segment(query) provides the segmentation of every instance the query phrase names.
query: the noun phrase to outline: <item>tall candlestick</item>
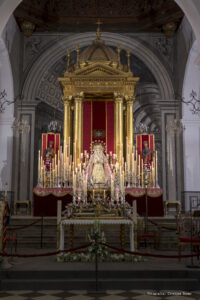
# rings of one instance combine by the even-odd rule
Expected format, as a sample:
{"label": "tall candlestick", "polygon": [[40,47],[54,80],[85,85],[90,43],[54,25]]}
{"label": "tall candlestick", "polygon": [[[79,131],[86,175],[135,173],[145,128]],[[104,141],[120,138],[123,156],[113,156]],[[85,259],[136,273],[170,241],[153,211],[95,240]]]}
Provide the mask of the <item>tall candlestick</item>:
{"label": "tall candlestick", "polygon": [[156,159],[155,163],[156,163],[155,169],[156,177],[156,182],[155,183],[157,188],[158,184],[158,173],[157,162],[158,164],[157,159],[157,150],[156,152]]}
{"label": "tall candlestick", "polygon": [[40,180],[40,151],[39,149],[38,156],[38,184]]}
{"label": "tall candlestick", "polygon": [[141,184],[143,188],[143,158],[141,161]]}
{"label": "tall candlestick", "polygon": [[140,185],[140,155],[138,155],[138,173],[139,183],[139,187]]}
{"label": "tall candlestick", "polygon": [[70,156],[70,136],[68,139],[68,156]]}

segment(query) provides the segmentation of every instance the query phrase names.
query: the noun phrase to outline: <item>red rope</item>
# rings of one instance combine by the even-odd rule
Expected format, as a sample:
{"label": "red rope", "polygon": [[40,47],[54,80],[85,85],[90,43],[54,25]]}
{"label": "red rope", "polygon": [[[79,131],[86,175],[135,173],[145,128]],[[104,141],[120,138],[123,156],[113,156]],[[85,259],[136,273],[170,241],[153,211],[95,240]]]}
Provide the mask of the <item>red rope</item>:
{"label": "red rope", "polygon": [[6,234],[7,230],[6,223],[7,207],[6,201],[5,203],[3,218],[3,233],[2,244],[3,242],[2,247],[2,252],[5,253],[6,245]]}
{"label": "red rope", "polygon": [[24,229],[36,224],[37,223],[41,222],[41,219],[37,220],[33,222],[30,224],[19,227],[13,228],[7,228],[7,231],[12,231]]}
{"label": "red rope", "polygon": [[0,256],[11,257],[27,258],[32,257],[36,257],[49,256],[56,255],[60,253],[63,253],[74,252],[78,250],[87,248],[93,243],[90,243],[88,244],[74,248],[72,248],[64,250],[60,250],[52,252],[43,253],[37,254],[12,254],[4,253],[0,253]]}
{"label": "red rope", "polygon": [[114,250],[122,253],[126,253],[132,255],[147,256],[151,257],[166,258],[182,258],[195,257],[200,255],[200,252],[196,253],[198,254],[186,255],[163,255],[157,254],[145,253],[133,251],[126,250],[121,248],[116,248],[118,247],[111,246],[105,243],[99,243],[102,245]]}
{"label": "red rope", "polygon": [[[174,228],[171,228],[166,226],[162,226],[162,223],[161,226],[162,228],[168,230],[175,231],[178,229]],[[148,218],[148,222],[149,222],[156,226],[159,226],[159,224],[154,221],[153,221],[149,219]]]}

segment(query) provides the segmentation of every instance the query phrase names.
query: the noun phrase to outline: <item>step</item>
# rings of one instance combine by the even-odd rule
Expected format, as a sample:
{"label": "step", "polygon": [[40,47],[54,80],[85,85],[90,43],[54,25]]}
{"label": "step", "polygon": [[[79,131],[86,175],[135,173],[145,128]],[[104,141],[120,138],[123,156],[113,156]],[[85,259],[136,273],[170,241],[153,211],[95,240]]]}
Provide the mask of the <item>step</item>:
{"label": "step", "polygon": [[[85,270],[74,270],[74,268],[79,268],[76,264],[70,263],[70,270],[9,270],[1,270],[0,279],[40,279],[44,278],[49,279],[54,279],[61,278],[59,279],[68,278],[93,278],[95,275],[95,270],[87,270],[87,268],[94,268],[94,263],[85,264]],[[186,279],[190,278],[191,279],[196,279],[200,280],[200,274],[199,270],[187,271],[189,270],[128,270],[119,270],[121,269],[111,270],[99,270],[98,273],[99,278],[111,278],[111,277],[116,279],[123,278],[141,279],[145,278],[164,279],[169,278],[174,279],[179,278]],[[99,265],[103,268],[104,263]],[[66,262],[66,268],[69,266]]]}
{"label": "step", "polygon": [[[178,278],[174,279],[168,278],[162,279],[152,278],[134,279],[130,279],[118,278],[120,279],[112,278],[107,279],[98,279],[98,286],[100,290],[115,289],[127,289],[125,290],[134,289],[139,289],[146,290],[144,289],[163,290],[186,290],[184,291],[198,290],[199,286],[199,281],[196,279],[190,279]],[[1,290],[24,290],[25,287],[28,290],[66,290],[79,290],[83,289],[90,290],[95,290],[95,277],[92,279],[54,279],[22,279],[24,280],[16,279],[7,279],[1,280]]]}
{"label": "step", "polygon": [[[18,249],[23,248],[40,248],[41,224],[41,218],[27,217],[12,216],[10,222],[10,227],[15,227],[28,225],[37,220],[39,220],[38,223],[30,227],[20,230],[14,231],[17,233],[18,241]],[[56,247],[56,239],[57,231],[56,218],[43,218],[44,225],[43,230],[43,242],[46,248],[51,247]],[[162,231],[160,242],[160,250],[173,250],[177,249],[177,237],[174,231]],[[109,228],[107,227],[102,227],[103,231],[104,231],[107,238],[107,243],[115,246],[120,247],[120,229],[114,226]],[[86,228],[75,227],[74,238],[74,247],[85,243],[86,240],[87,230],[89,234],[89,229],[85,230]],[[172,218],[170,219],[163,218],[159,218],[155,220],[152,218],[155,222],[161,224],[162,222],[166,223],[175,224],[176,220]],[[129,249],[129,230],[126,230],[125,235],[125,243]],[[69,228],[66,228],[65,233],[65,238],[67,246],[69,239]],[[149,223],[149,231],[156,231],[156,227]]]}

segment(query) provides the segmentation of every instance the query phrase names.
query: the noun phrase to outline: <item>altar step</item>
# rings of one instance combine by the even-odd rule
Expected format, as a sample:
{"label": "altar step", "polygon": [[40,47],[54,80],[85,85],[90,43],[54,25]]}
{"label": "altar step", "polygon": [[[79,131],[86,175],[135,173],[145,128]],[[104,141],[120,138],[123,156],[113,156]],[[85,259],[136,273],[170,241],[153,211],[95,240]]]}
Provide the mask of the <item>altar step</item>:
{"label": "altar step", "polygon": [[[39,222],[33,226],[29,227],[19,230],[14,231],[14,234],[17,234],[18,245],[18,249],[24,248],[28,248],[37,249],[41,248],[41,235],[43,236],[42,241],[42,247],[45,249],[56,249],[56,237],[57,233],[56,218],[54,217],[47,217],[43,218],[43,230],[41,224],[41,217],[16,216],[12,216],[11,218],[9,227],[15,228],[28,225],[38,220]],[[159,232],[157,227],[149,222],[148,231],[157,234],[158,249],[163,250],[173,250],[177,249],[177,236],[175,230],[163,230]],[[120,226],[110,225],[112,226],[102,226],[102,230],[105,232],[107,243],[120,248]],[[82,245],[88,242],[88,235],[92,227],[83,225],[83,227],[77,226],[75,227],[74,238],[74,247]],[[173,226],[175,228],[176,221],[174,217],[172,218],[150,218],[158,224],[164,223],[166,227]],[[67,227],[65,231],[65,248],[69,247],[69,227]],[[127,228],[125,232],[125,246],[128,250],[129,246],[129,229]],[[8,235],[12,233],[8,231]]]}
{"label": "altar step", "polygon": [[[113,271],[106,270],[98,272],[98,290],[116,289],[133,290],[131,289],[144,290],[175,290],[190,291],[199,289],[200,281],[200,272],[193,270],[139,270],[131,271],[117,270]],[[3,290],[27,290],[84,290],[95,290],[95,271],[82,271],[78,270],[62,271],[36,271],[32,270],[30,271],[1,271],[0,280],[0,289]]]}

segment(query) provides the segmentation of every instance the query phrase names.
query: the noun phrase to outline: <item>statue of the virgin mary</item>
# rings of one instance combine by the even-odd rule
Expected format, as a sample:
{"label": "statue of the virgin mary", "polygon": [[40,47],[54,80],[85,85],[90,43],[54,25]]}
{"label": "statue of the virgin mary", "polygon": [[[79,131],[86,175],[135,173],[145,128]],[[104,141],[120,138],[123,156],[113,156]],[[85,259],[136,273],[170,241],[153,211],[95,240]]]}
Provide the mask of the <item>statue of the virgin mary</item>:
{"label": "statue of the virgin mary", "polygon": [[106,157],[103,151],[104,150],[102,145],[100,144],[96,144],[93,149],[94,151],[92,155],[91,156],[89,164],[90,168],[89,167],[89,172],[91,183],[96,184],[104,184],[107,182],[108,178],[107,170],[108,166],[108,162]]}

